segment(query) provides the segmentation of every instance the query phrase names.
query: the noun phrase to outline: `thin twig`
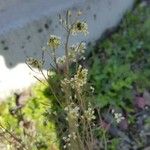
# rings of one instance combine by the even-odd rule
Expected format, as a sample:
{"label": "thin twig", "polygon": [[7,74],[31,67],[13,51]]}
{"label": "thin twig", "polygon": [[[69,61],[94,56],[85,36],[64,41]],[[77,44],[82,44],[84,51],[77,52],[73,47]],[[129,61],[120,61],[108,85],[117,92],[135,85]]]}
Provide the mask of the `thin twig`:
{"label": "thin twig", "polygon": [[25,146],[25,145],[21,143],[21,139],[18,138],[14,135],[8,130],[4,127],[3,126],[0,122],[0,126],[4,131],[5,129],[6,134],[7,133],[17,142],[25,149],[28,150]]}

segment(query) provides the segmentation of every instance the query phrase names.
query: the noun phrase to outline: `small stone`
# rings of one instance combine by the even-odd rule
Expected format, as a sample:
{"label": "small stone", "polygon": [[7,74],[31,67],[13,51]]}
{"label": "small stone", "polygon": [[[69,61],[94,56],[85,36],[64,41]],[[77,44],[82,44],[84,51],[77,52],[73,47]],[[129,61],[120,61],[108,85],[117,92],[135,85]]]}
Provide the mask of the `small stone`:
{"label": "small stone", "polygon": [[136,97],[134,103],[135,106],[140,109],[144,109],[146,105],[145,99],[142,97]]}
{"label": "small stone", "polygon": [[150,106],[150,93],[148,91],[144,91],[143,97],[147,106]]}
{"label": "small stone", "polygon": [[120,129],[123,130],[127,130],[128,128],[128,124],[127,119],[124,119],[123,121],[122,119],[119,125]]}

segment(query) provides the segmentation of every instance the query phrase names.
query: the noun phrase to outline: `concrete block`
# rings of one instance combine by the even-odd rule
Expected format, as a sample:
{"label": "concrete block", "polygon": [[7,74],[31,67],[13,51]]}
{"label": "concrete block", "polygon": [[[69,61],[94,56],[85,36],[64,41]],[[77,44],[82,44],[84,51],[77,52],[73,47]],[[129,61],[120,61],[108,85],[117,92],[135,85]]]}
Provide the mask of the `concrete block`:
{"label": "concrete block", "polygon": [[[20,89],[22,90],[30,85],[35,82],[32,76],[33,76],[31,72],[24,62],[25,62],[26,57],[32,56],[37,57],[41,57],[41,48],[45,45],[50,34],[55,34],[62,37],[64,40],[65,33],[58,23],[58,14],[65,14],[66,10],[69,9],[73,10],[74,12],[80,9],[83,11],[83,17],[87,22],[89,26],[89,33],[90,33],[87,37],[81,36],[76,37],[75,41],[81,40],[89,42],[92,42],[100,38],[104,31],[109,28],[116,26],[119,22],[126,10],[131,8],[135,0],[69,0],[71,1],[65,0],[1,0],[0,3],[0,99],[2,99],[9,95],[10,93]],[[63,54],[63,50],[61,48],[58,52],[59,56]]]}

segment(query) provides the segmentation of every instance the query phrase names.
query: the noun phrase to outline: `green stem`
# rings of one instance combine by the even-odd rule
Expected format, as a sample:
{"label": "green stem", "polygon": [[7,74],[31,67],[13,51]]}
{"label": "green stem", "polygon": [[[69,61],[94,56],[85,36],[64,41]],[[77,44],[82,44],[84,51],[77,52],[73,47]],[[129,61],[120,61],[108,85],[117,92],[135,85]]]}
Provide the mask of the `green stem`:
{"label": "green stem", "polygon": [[54,47],[53,49],[53,53],[55,54],[53,56],[54,58],[53,57],[54,61],[56,67],[56,71],[59,72],[59,69],[56,58],[56,52]]}
{"label": "green stem", "polygon": [[68,32],[65,45],[65,49],[66,63],[66,74],[68,78],[69,76],[69,61],[68,50],[68,46],[70,34],[70,31],[68,31]]}

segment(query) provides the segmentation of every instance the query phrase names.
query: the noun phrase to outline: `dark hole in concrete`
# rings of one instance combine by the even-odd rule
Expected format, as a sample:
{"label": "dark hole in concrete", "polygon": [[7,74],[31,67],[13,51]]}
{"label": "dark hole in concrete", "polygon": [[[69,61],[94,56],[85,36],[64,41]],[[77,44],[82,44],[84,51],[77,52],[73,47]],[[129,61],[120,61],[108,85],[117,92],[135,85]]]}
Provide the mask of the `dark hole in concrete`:
{"label": "dark hole in concrete", "polygon": [[41,28],[39,28],[38,31],[40,33],[44,30]]}
{"label": "dark hole in concrete", "polygon": [[47,23],[44,25],[45,29],[49,29],[49,25]]}
{"label": "dark hole in concrete", "polygon": [[12,62],[9,62],[9,66],[12,66],[13,65]]}
{"label": "dark hole in concrete", "polygon": [[4,50],[7,50],[10,49],[6,46],[5,48],[4,46]]}
{"label": "dark hole in concrete", "polygon": [[25,47],[26,46],[21,46],[21,49],[24,49]]}
{"label": "dark hole in concrete", "polygon": [[5,44],[5,41],[3,40],[2,39],[1,44]]}
{"label": "dark hole in concrete", "polygon": [[87,6],[87,10],[90,10],[92,8],[89,6]]}
{"label": "dark hole in concrete", "polygon": [[97,17],[95,13],[93,16],[95,21]]}
{"label": "dark hole in concrete", "polygon": [[27,40],[30,40],[31,38],[31,36],[29,34],[27,37]]}

